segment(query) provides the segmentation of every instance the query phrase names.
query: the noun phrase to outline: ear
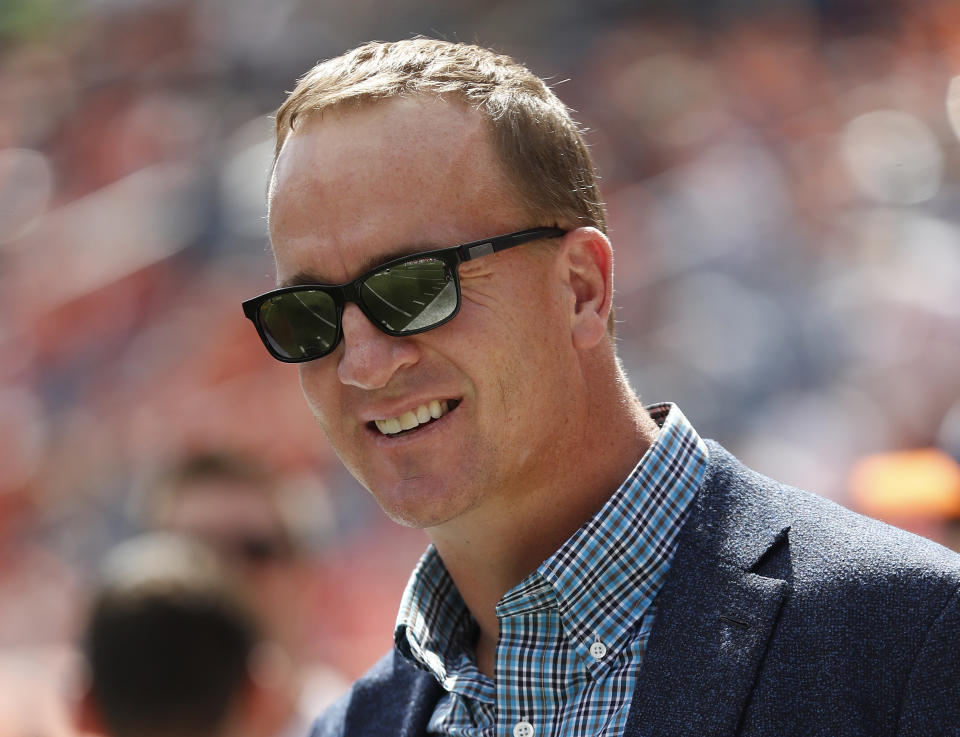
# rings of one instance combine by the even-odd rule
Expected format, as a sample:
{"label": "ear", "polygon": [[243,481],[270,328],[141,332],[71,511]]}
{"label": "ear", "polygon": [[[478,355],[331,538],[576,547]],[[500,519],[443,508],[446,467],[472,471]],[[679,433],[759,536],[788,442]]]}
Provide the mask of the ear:
{"label": "ear", "polygon": [[612,284],[613,260],[612,247],[607,237],[594,227],[583,227],[568,232],[564,237],[560,257],[557,262],[563,280],[569,289],[572,302],[570,315],[573,345],[580,350],[588,350],[607,338],[607,320],[611,309],[613,288]]}

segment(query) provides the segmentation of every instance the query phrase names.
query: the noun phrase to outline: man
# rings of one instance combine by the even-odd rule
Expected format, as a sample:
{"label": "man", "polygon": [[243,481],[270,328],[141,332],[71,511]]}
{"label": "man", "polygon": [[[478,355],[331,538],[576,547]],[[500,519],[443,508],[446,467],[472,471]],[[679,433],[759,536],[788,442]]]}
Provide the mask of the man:
{"label": "man", "polygon": [[277,728],[274,685],[286,660],[277,657],[277,650],[263,641],[251,610],[208,550],[184,539],[157,534],[125,542],[109,555],[83,636],[83,651],[88,665],[89,683],[78,708],[78,725],[82,731],[113,737],[267,737]]}
{"label": "man", "polygon": [[308,616],[316,589],[305,548],[303,525],[297,523],[295,498],[283,488],[282,479],[266,465],[227,451],[207,451],[188,454],[162,471],[149,487],[144,497],[145,528],[176,533],[201,543],[216,553],[222,565],[240,582],[270,640],[283,650],[292,665],[286,685],[285,724],[278,734],[282,737],[301,737],[318,709],[324,707],[345,690],[347,683],[335,670],[308,660]]}
{"label": "man", "polygon": [[150,530],[170,531],[198,540],[218,553],[223,563],[242,581],[258,611],[258,615],[275,640],[293,654],[304,648],[308,572],[303,562],[301,544],[286,509],[278,477],[263,465],[228,451],[190,453],[167,467],[149,484],[144,496],[144,527]]}
{"label": "man", "polygon": [[365,46],[312,68],[278,111],[276,157],[269,190],[269,222],[280,288],[243,304],[272,356],[298,364],[305,397],[340,458],[395,521],[425,529],[433,542],[410,579],[398,616],[394,649],[315,725],[319,735],[832,735],[957,734],[960,722],[960,650],[952,632],[960,622],[960,561],[948,551],[752,473],[714,443],[704,442],[672,404],[643,408],[618,364],[611,334],[612,255],[592,166],[576,124],[543,82],[512,60],[477,47],[421,39]]}

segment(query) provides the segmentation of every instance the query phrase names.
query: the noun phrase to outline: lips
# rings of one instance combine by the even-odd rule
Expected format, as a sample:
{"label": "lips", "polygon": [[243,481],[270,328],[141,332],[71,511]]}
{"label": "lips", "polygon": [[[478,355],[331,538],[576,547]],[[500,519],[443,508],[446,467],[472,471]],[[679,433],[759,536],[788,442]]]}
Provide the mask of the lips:
{"label": "lips", "polygon": [[374,420],[373,423],[382,435],[394,435],[406,431],[410,431],[438,419],[454,409],[458,403],[457,400],[433,400],[428,403],[420,405],[395,417]]}

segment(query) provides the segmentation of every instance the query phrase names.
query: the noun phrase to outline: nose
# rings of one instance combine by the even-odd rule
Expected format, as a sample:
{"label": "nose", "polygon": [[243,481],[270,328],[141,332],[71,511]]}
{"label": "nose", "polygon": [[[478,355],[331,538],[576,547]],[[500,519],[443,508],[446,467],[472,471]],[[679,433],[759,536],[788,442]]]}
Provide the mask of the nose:
{"label": "nose", "polygon": [[342,344],[343,348],[338,366],[338,377],[342,383],[369,390],[382,388],[388,383],[395,373],[405,366],[414,365],[419,359],[419,349],[412,339],[388,336],[375,327],[355,304],[349,303],[344,306],[342,318]]}

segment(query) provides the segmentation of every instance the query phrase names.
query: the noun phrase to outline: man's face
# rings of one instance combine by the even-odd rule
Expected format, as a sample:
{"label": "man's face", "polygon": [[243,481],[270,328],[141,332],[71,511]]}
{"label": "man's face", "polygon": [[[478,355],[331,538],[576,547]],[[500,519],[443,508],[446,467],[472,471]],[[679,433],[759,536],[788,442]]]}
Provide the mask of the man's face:
{"label": "man's face", "polygon": [[[461,265],[462,307],[457,318],[435,330],[398,339],[379,332],[353,303],[345,305],[342,342],[331,355],[300,365],[300,379],[307,401],[342,461],[396,521],[418,527],[433,527],[483,508],[508,514],[524,488],[549,480],[556,438],[564,432],[564,388],[575,362],[564,306],[568,300],[556,277],[553,255],[532,244]],[[476,113],[456,104],[413,97],[318,115],[304,122],[285,143],[276,167],[270,195],[270,229],[280,283],[343,283],[376,265],[401,254],[448,246],[550,223],[532,222],[518,202],[492,151],[485,125]],[[450,408],[445,415],[400,434],[383,434],[374,421],[397,418],[437,402]]]}
{"label": "man's face", "polygon": [[302,647],[305,609],[305,577],[296,550],[276,505],[268,492],[240,481],[211,479],[195,481],[181,485],[168,501],[155,522],[158,528],[188,536],[210,547],[237,576],[247,591],[269,634],[295,655]]}

